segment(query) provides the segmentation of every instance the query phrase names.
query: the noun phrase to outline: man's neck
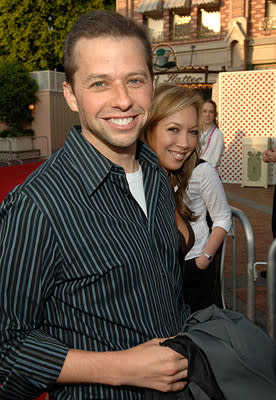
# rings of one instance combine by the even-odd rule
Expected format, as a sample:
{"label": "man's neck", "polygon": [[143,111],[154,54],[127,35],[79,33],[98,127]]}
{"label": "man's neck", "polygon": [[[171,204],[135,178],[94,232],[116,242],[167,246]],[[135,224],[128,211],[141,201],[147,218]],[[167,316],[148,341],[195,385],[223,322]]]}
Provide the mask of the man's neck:
{"label": "man's neck", "polygon": [[125,173],[133,173],[139,170],[139,163],[135,156],[131,158],[124,157],[121,155],[119,155],[117,161],[115,158],[112,160],[111,161],[115,164],[119,165],[124,169]]}
{"label": "man's neck", "polygon": [[119,165],[124,169],[126,173],[130,173],[135,172],[139,169],[139,163],[136,157],[136,153],[137,141],[128,147],[119,147],[104,143],[94,136],[92,141],[92,135],[87,135],[82,130],[82,134],[86,140],[96,148],[102,155],[108,159],[113,163]]}

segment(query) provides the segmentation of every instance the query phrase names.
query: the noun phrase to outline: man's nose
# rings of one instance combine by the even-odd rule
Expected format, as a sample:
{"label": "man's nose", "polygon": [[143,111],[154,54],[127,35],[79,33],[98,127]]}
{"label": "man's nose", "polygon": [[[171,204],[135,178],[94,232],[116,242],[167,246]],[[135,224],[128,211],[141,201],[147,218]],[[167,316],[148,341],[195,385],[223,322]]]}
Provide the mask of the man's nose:
{"label": "man's nose", "polygon": [[130,108],[133,104],[133,101],[129,93],[129,91],[126,85],[122,83],[118,83],[113,86],[112,100],[112,107],[115,107],[125,111],[126,110]]}

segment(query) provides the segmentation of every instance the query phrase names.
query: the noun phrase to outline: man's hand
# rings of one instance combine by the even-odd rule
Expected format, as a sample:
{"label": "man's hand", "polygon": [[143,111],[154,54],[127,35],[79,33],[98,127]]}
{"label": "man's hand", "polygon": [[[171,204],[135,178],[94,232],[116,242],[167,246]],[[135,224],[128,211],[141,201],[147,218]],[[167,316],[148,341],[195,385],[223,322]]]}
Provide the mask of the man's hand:
{"label": "man's hand", "polygon": [[122,367],[126,369],[126,375],[122,374],[127,378],[121,384],[155,389],[164,392],[183,390],[187,382],[182,381],[188,376],[188,361],[187,359],[168,347],[164,346],[160,346],[159,342],[167,340],[163,338],[164,339],[154,339],[125,351],[121,352],[122,358]]}
{"label": "man's hand", "polygon": [[264,162],[276,162],[276,147],[273,148],[268,150],[267,150],[262,153],[262,157]]}
{"label": "man's hand", "polygon": [[159,339],[156,338],[142,344],[126,350],[118,351],[98,352],[70,349],[68,353],[59,376],[57,382],[61,384],[68,383],[92,383],[105,384],[115,386],[127,385],[159,390],[165,392],[182,390],[187,383],[182,380],[187,378],[188,370],[188,360],[170,348],[165,346],[160,346],[160,342],[166,340],[165,338]]}

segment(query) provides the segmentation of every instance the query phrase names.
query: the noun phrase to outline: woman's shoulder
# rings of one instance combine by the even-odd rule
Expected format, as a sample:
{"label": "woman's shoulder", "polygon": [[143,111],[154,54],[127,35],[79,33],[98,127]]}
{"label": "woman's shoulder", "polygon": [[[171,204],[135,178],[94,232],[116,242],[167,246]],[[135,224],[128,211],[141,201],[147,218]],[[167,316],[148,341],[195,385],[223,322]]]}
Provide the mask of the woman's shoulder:
{"label": "woman's shoulder", "polygon": [[207,161],[203,159],[199,159],[199,160],[196,166],[193,171],[205,171],[214,170],[215,172],[215,168]]}
{"label": "woman's shoulder", "polygon": [[200,161],[194,169],[192,173],[193,176],[196,177],[200,176],[201,177],[207,177],[209,178],[218,177],[218,174],[216,170],[209,162],[204,160],[200,160]]}
{"label": "woman's shoulder", "polygon": [[214,132],[215,135],[220,136],[224,136],[223,132],[216,126]]}

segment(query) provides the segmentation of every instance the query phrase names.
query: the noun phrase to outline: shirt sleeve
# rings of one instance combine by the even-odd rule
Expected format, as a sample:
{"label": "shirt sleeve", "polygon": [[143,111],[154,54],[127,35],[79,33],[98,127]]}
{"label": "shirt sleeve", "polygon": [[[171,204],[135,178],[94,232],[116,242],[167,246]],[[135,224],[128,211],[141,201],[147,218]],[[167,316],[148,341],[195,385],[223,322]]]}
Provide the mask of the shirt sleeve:
{"label": "shirt sleeve", "polygon": [[1,331],[0,348],[1,361],[0,366],[0,399],[27,399],[34,398],[54,385],[59,375],[69,348],[49,335],[41,329],[47,297],[51,295],[54,284],[54,268],[60,259],[58,247],[47,220],[37,207],[25,195],[12,192],[2,203],[0,211],[0,306],[0,327]]}
{"label": "shirt sleeve", "polygon": [[230,230],[232,221],[231,218],[231,212],[225,193],[222,183],[215,169],[211,165],[206,162],[198,166],[201,175],[200,180],[200,194],[206,205],[208,211],[213,222],[212,228],[219,227],[223,228],[227,233]]}

